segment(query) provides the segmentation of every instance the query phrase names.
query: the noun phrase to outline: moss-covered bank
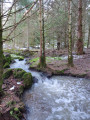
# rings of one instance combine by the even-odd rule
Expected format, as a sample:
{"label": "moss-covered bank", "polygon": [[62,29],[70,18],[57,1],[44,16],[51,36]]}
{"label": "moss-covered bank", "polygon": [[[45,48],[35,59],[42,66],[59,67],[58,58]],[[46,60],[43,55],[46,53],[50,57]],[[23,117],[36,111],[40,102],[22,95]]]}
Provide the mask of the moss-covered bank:
{"label": "moss-covered bank", "polygon": [[23,118],[23,113],[25,109],[24,102],[23,104],[22,99],[21,97],[25,89],[30,88],[32,85],[33,84],[32,77],[31,73],[28,73],[26,72],[22,69],[9,69],[5,71],[3,75],[4,82],[3,83],[3,87],[4,95],[1,99],[0,104],[0,120],[21,120],[22,116]]}

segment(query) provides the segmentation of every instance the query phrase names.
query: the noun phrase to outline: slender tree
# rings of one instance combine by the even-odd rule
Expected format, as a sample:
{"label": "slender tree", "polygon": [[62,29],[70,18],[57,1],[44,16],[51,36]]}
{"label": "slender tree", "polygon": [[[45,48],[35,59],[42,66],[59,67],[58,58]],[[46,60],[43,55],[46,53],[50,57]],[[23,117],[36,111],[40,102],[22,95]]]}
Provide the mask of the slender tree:
{"label": "slender tree", "polygon": [[79,55],[83,54],[83,39],[82,26],[82,0],[78,0],[78,35],[77,48],[77,54]]}
{"label": "slender tree", "polygon": [[87,48],[89,48],[90,40],[90,24],[89,26],[88,33],[88,37]]}
{"label": "slender tree", "polygon": [[40,26],[40,56],[39,67],[43,68],[46,67],[46,63],[45,54],[45,43],[44,30],[44,9],[43,0],[39,0],[39,5],[40,9],[39,12]]}
{"label": "slender tree", "polygon": [[61,33],[57,34],[57,50],[60,50],[60,34]]}
{"label": "slender tree", "polygon": [[2,15],[1,10],[2,12],[1,0],[0,1],[0,95],[2,93],[2,89],[3,79],[2,77],[3,73],[3,48],[2,35]]}
{"label": "slender tree", "polygon": [[[14,0],[15,5],[14,6],[14,13],[15,11],[14,18],[14,24],[16,24],[16,0]],[[16,30],[14,30],[14,35],[13,44],[13,48],[15,48],[16,41],[15,40]]]}
{"label": "slender tree", "polygon": [[69,14],[69,21],[68,19],[69,27],[69,35],[68,48],[68,65],[73,66],[73,62],[72,49],[72,0],[69,0],[69,10],[68,8]]}
{"label": "slender tree", "polygon": [[29,51],[29,14],[28,12],[27,24],[27,48]]}

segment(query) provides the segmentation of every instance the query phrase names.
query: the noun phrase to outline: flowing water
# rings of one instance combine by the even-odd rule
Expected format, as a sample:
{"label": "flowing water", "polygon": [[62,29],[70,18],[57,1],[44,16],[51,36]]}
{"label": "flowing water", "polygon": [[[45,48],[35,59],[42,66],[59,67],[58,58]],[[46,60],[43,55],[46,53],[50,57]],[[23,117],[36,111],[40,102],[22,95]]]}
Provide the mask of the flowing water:
{"label": "flowing water", "polygon": [[68,77],[60,76],[54,76],[51,78],[49,78],[49,79],[40,72],[36,72],[29,70],[28,69],[28,65],[25,65],[25,60],[21,61],[16,60],[16,63],[12,64],[11,67],[12,68],[21,68],[28,72],[31,72],[33,76],[37,78],[38,79],[38,83],[35,83],[32,87],[31,89],[26,91],[23,96],[23,100],[26,106],[27,110],[25,117],[26,117],[26,120],[90,120],[90,80],[85,79],[81,78]]}

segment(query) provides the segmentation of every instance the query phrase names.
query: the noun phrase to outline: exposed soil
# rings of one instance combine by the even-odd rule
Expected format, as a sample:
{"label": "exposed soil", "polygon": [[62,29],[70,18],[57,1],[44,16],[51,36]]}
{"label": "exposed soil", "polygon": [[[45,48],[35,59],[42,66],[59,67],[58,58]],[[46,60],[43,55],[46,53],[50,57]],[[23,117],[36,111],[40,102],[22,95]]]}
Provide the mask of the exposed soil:
{"label": "exposed soil", "polygon": [[[17,84],[18,80],[13,78],[13,76],[12,76],[9,78],[4,80],[3,86],[2,86],[4,93],[4,94],[0,101],[0,114],[1,112],[0,116],[0,120],[17,120],[15,118],[10,115],[10,110],[12,110],[14,108],[19,108],[20,109],[21,107],[21,112],[24,107],[24,105],[22,101],[19,96],[18,97],[16,93],[18,92],[18,91],[21,85],[22,87],[23,83],[21,81],[20,83],[22,84]],[[13,90],[13,85],[15,87]]]}
{"label": "exposed soil", "polygon": [[[35,69],[43,71],[49,74],[47,75],[50,76],[54,74],[55,75],[59,74],[60,75],[68,75],[78,77],[85,77],[89,79],[90,79],[90,49],[85,49],[84,52],[85,50],[85,54],[81,55],[80,56],[78,59],[74,59],[73,64],[74,62],[74,66],[72,67],[68,66],[68,62],[67,58],[66,60],[56,60],[48,62],[47,65],[46,69],[38,69],[37,66],[32,67],[30,68]],[[60,51],[55,50],[53,51],[46,51],[46,56],[52,56],[50,57],[56,56],[60,56],[64,55],[64,56],[68,55],[68,51],[67,53],[68,50],[58,50]],[[33,57],[37,57],[38,54],[39,57],[39,54],[38,53],[37,55]],[[75,55],[75,52],[73,52],[73,55]]]}

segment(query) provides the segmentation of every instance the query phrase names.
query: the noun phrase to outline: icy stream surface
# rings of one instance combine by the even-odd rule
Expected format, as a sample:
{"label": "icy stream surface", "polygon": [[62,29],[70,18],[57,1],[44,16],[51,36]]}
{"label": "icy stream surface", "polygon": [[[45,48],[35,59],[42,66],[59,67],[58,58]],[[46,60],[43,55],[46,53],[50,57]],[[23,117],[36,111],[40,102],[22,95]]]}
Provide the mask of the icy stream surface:
{"label": "icy stream surface", "polygon": [[26,91],[23,96],[23,100],[26,106],[27,110],[27,112],[25,116],[26,118],[26,120],[90,120],[90,80],[85,79],[81,78],[68,77],[60,76],[53,76],[53,77],[49,79],[41,73],[40,72],[36,72],[29,70],[28,69],[28,65],[25,65],[25,60],[21,61],[16,60],[16,63],[12,64],[11,67],[12,68],[21,68],[28,72],[31,72],[33,76],[34,76],[38,79],[38,83],[35,83],[32,87],[31,89]]}

